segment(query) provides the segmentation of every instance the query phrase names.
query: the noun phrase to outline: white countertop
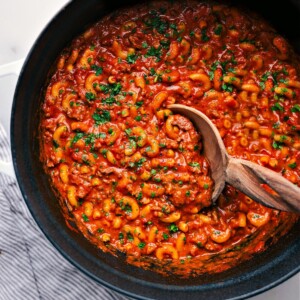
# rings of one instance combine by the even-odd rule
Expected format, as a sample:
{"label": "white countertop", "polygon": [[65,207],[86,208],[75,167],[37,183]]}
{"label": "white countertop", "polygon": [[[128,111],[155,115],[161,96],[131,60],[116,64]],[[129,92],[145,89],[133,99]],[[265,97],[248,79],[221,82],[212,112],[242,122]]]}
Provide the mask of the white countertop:
{"label": "white countertop", "polygon": [[[12,62],[25,57],[29,51],[36,38],[47,23],[55,14],[59,9],[65,5],[68,1],[64,0],[10,0],[8,1],[0,0],[0,65]],[[300,300],[300,275],[298,274],[284,283],[271,290],[252,298],[252,300]],[[4,125],[6,130],[9,131],[9,120],[10,110],[14,87],[17,79],[15,75],[0,78],[0,101],[1,105],[0,116],[0,120]]]}

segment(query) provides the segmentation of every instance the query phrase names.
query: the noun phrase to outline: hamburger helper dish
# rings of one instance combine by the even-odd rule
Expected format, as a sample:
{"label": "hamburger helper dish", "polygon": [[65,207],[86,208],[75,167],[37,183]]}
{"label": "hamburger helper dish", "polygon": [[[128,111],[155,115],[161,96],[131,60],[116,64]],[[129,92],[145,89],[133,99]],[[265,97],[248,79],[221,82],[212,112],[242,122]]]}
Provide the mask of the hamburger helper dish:
{"label": "hamburger helper dish", "polygon": [[203,2],[155,1],[124,9],[103,18],[74,40],[60,55],[46,89],[41,116],[41,158],[61,202],[67,222],[74,219],[81,233],[100,249],[116,255],[125,254],[129,263],[166,274],[171,272],[183,276],[195,276],[205,273],[220,272],[232,267],[269,247],[288,231],[298,219],[296,215],[267,208],[227,185],[216,203],[212,205],[211,197],[214,186],[208,162],[201,152],[201,135],[187,118],[169,111],[168,105],[178,103],[193,107],[205,113],[218,128],[228,153],[232,156],[249,160],[272,169],[299,186],[300,164],[300,94],[299,61],[287,41],[259,17],[228,6]]}

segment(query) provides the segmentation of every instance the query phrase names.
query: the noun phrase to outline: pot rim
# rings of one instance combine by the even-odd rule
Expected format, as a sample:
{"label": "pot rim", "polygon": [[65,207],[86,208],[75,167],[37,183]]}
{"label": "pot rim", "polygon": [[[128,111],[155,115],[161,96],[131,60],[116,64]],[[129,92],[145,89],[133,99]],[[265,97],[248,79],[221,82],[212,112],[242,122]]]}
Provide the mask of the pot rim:
{"label": "pot rim", "polygon": [[[18,149],[18,142],[16,134],[17,130],[17,122],[16,115],[22,96],[22,91],[26,85],[24,78],[30,74],[30,66],[32,58],[36,50],[43,40],[49,30],[53,27],[55,22],[66,16],[69,12],[79,8],[81,0],[75,0],[68,3],[55,15],[38,37],[31,49],[26,59],[20,74],[15,91],[12,109],[11,122],[11,147],[14,167],[18,183],[23,197],[35,221],[46,237],[51,243],[62,255],[66,259],[74,266],[86,275],[101,284],[124,295],[138,299],[152,299],[147,296],[135,293],[128,289],[118,286],[105,278],[101,278],[78,261],[78,256],[74,256],[74,252],[66,250],[61,240],[57,240],[56,237],[64,237],[60,233],[56,234],[53,230],[56,224],[45,215],[41,215],[41,211],[43,207],[39,207],[39,203],[36,203],[34,197],[31,200],[32,192],[29,186],[33,181],[24,177],[24,168],[28,167],[29,175],[33,175],[32,167],[28,165],[28,161],[24,162],[20,161]],[[296,260],[296,265],[292,267],[287,264],[279,265],[284,261],[289,257],[291,258],[294,250],[300,258],[300,240],[296,245],[284,251],[279,255],[275,261],[270,262],[259,269],[240,276],[214,283],[199,285],[183,286],[155,283],[139,279],[114,269],[107,265],[101,265],[104,272],[108,271],[114,276],[118,276],[119,280],[123,282],[123,286],[132,285],[140,290],[148,289],[147,295],[151,295],[151,289],[154,296],[162,296],[162,299],[166,299],[166,297],[178,295],[182,293],[193,299],[199,298],[199,293],[212,293],[214,289],[219,289],[219,295],[226,296],[225,292],[234,288],[238,290],[240,286],[248,282],[253,286],[256,280],[264,276],[273,275],[274,280],[269,280],[269,283],[261,287],[252,289],[242,294],[238,293],[229,299],[236,300],[251,297],[266,291],[278,285],[291,277],[300,271],[300,265]],[[286,272],[276,272],[278,265],[282,268],[287,268]],[[84,250],[81,254],[86,259]],[[95,3],[97,0],[91,0],[90,3]]]}

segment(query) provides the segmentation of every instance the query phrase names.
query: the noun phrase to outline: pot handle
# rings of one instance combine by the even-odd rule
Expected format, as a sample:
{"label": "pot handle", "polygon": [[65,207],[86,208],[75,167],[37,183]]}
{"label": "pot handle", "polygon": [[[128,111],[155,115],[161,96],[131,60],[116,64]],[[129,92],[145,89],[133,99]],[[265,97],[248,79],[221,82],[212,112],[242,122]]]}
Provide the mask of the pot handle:
{"label": "pot handle", "polygon": [[19,75],[22,67],[24,63],[25,59],[24,58],[10,63],[5,64],[0,66],[0,77],[10,75],[12,74]]}
{"label": "pot handle", "polygon": [[[22,67],[24,63],[25,59],[24,58],[19,60],[6,64],[0,66],[0,78],[9,75],[19,75]],[[13,178],[16,178],[12,161],[8,162],[5,162],[0,160],[0,172],[5,174]],[[10,114],[10,111],[6,113]],[[8,99],[11,100],[13,99]]]}
{"label": "pot handle", "polygon": [[12,162],[5,162],[0,160],[0,172],[13,178],[16,178],[13,165]]}

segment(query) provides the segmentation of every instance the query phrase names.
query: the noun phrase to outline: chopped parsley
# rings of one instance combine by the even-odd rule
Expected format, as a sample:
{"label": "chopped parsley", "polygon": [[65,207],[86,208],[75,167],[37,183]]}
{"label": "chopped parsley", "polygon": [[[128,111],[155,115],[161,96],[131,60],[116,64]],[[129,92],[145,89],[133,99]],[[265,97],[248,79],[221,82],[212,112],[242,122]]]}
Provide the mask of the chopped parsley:
{"label": "chopped parsley", "polygon": [[130,64],[134,64],[136,61],[138,57],[138,55],[134,54],[129,54],[126,59],[126,61]]}
{"label": "chopped parsley", "polygon": [[280,82],[286,84],[287,84],[288,80],[286,79],[281,78],[279,81]]}
{"label": "chopped parsley", "polygon": [[110,86],[108,85],[100,85],[100,87],[101,91],[105,94],[108,94],[110,91]]}
{"label": "chopped parsley", "polygon": [[215,71],[220,64],[221,64],[220,61],[215,61],[211,66],[211,70],[214,71]]}
{"label": "chopped parsley", "polygon": [[295,169],[297,166],[296,162],[292,163],[287,165],[292,169]]}
{"label": "chopped parsley", "polygon": [[130,241],[133,241],[134,239],[131,233],[130,232],[126,232],[128,233],[125,235],[127,235],[127,239]]}
{"label": "chopped parsley", "polygon": [[146,54],[145,55],[146,58],[153,56],[157,58],[156,61],[157,62],[159,62],[161,59],[162,54],[161,52],[162,48],[160,45],[158,48],[154,48],[152,45],[148,50]]}
{"label": "chopped parsley", "polygon": [[153,10],[150,12],[151,14],[152,15],[143,22],[147,25],[146,26],[154,30],[155,29],[158,33],[162,34],[166,33],[167,29],[168,29],[169,25],[167,21],[163,19],[159,16],[158,15],[157,11]]}
{"label": "chopped parsley", "polygon": [[131,137],[129,140],[129,147],[128,145],[129,149],[135,149],[136,147],[136,143]]}
{"label": "chopped parsley", "polygon": [[92,149],[94,146],[95,140],[98,138],[105,138],[106,136],[106,134],[104,133],[95,134],[93,133],[88,133],[90,134],[85,134],[84,139],[86,145],[92,145]]}
{"label": "chopped parsley", "polygon": [[281,71],[283,74],[287,76],[288,74],[289,76],[289,72],[286,70],[285,66]]}
{"label": "chopped parsley", "polygon": [[214,78],[214,72],[212,71],[210,71],[208,72],[210,81],[212,81]]}
{"label": "chopped parsley", "polygon": [[130,205],[120,205],[122,210],[124,211],[128,214],[132,212],[132,209]]}
{"label": "chopped parsley", "polygon": [[169,238],[169,235],[166,233],[163,233],[163,237],[165,241],[166,240]]}
{"label": "chopped parsley", "polygon": [[197,242],[196,245],[198,248],[202,248],[203,246],[204,245],[200,242]]}
{"label": "chopped parsley", "polygon": [[139,101],[135,103],[135,106],[138,108],[142,107],[144,103],[143,101]]}
{"label": "chopped parsley", "polygon": [[209,189],[209,184],[204,184],[203,187],[205,190]]}
{"label": "chopped parsley", "polygon": [[85,145],[91,145],[92,150],[94,148],[94,144],[96,140],[96,139],[100,138],[103,139],[107,136],[106,135],[105,133],[101,133],[97,134],[91,133],[86,134],[81,132],[78,133],[77,132],[73,138],[72,137],[71,143],[71,147],[78,141],[82,139],[84,139]]}
{"label": "chopped parsley", "polygon": [[103,156],[104,157],[106,158],[106,155],[108,151],[107,149],[103,149],[102,148],[101,153]]}
{"label": "chopped parsley", "polygon": [[274,149],[279,150],[277,149],[282,149],[283,144],[284,143],[280,142],[273,141],[272,146]]}
{"label": "chopped parsley", "polygon": [[139,192],[137,196],[136,197],[136,198],[139,202],[141,200],[143,196],[142,197],[142,192]]}
{"label": "chopped parsley", "polygon": [[153,76],[154,76],[154,80],[155,84],[157,82],[161,82],[162,80],[162,74],[157,74],[154,68],[151,68],[150,71],[150,75]]}
{"label": "chopped parsley", "polygon": [[146,158],[144,157],[140,158],[138,161],[134,162],[130,162],[129,165],[131,167],[141,168],[143,165],[143,164],[146,160]]}
{"label": "chopped parsley", "polygon": [[214,31],[215,34],[219,36],[220,34],[221,36],[222,30],[223,29],[221,24],[218,24],[218,25]]}
{"label": "chopped parsley", "polygon": [[232,85],[223,83],[222,86],[222,90],[232,93],[233,91],[233,86]]}
{"label": "chopped parsley", "polygon": [[106,94],[110,93],[111,96],[115,96],[119,94],[122,88],[122,87],[121,83],[112,83],[114,84],[104,85],[100,85],[100,88],[103,93]]}
{"label": "chopped parsley", "polygon": [[142,46],[144,49],[148,48],[148,46],[147,42],[144,41],[142,44]]}
{"label": "chopped parsley", "polygon": [[78,141],[84,137],[84,133],[76,133],[72,140],[71,141],[71,148],[73,145],[74,144]]}
{"label": "chopped parsley", "polygon": [[276,103],[272,106],[271,105],[271,110],[274,111],[279,111],[283,112],[284,110],[283,106],[278,102]]}
{"label": "chopped parsley", "polygon": [[213,229],[213,233],[218,236],[221,235],[221,231],[219,230]]}
{"label": "chopped parsley", "polygon": [[170,233],[174,233],[178,232],[179,228],[174,224],[170,224],[168,227]]}
{"label": "chopped parsley", "polygon": [[[118,184],[118,182],[114,181],[112,183],[112,192],[115,192],[116,188]],[[112,198],[111,202],[113,203],[114,198],[113,200]]]}
{"label": "chopped parsley", "polygon": [[96,113],[96,111],[92,116],[92,117],[95,121],[96,126],[97,125],[104,124],[110,121],[111,119],[110,112],[106,110],[101,110],[100,113]]}
{"label": "chopped parsley", "polygon": [[262,91],[263,90],[265,89],[265,83],[263,82],[259,82],[259,85]]}
{"label": "chopped parsley", "polygon": [[95,72],[95,75],[98,76],[102,74],[103,72],[103,68],[94,64],[94,65],[91,66],[92,70],[96,71]]}
{"label": "chopped parsley", "polygon": [[83,217],[84,222],[89,222],[89,218],[85,215],[87,214],[82,214],[82,219]]}
{"label": "chopped parsley", "polygon": [[240,39],[240,43],[249,43],[254,45],[255,43],[255,41],[250,39],[245,39],[247,38],[243,39]]}
{"label": "chopped parsley", "polygon": [[104,104],[111,105],[117,103],[116,99],[114,97],[110,96],[110,97],[102,99],[101,102]]}
{"label": "chopped parsley", "polygon": [[169,49],[170,43],[170,41],[168,40],[162,40],[161,39],[160,44],[163,48]]}
{"label": "chopped parsley", "polygon": [[85,95],[86,99],[90,101],[93,100],[97,99],[96,98],[96,95],[95,94],[91,92],[87,92]]}
{"label": "chopped parsley", "polygon": [[271,72],[267,71],[269,72],[264,73],[261,78],[262,82],[264,82],[268,79],[271,74]]}
{"label": "chopped parsley", "polygon": [[188,166],[200,168],[200,164],[197,162],[191,162],[187,164],[190,165]]}
{"label": "chopped parsley", "polygon": [[174,30],[175,31],[177,31],[177,27],[176,24],[172,23],[171,25],[170,23],[170,28]]}
{"label": "chopped parsley", "polygon": [[288,73],[286,69],[284,67],[282,70],[271,72],[269,71],[263,74],[261,78],[262,82],[264,82],[270,77],[271,77],[275,84],[275,86],[278,82],[278,81],[282,83],[286,83],[286,79],[280,78],[279,81],[277,77],[281,74],[288,75]]}
{"label": "chopped parsley", "polygon": [[145,151],[148,152],[152,151],[151,150],[151,147],[149,146],[147,147],[146,147]]}
{"label": "chopped parsley", "polygon": [[152,76],[156,75],[156,72],[154,68],[152,67],[150,70],[150,75]]}
{"label": "chopped parsley", "polygon": [[157,174],[157,171],[154,169],[151,169],[150,173],[153,177],[154,176]]}
{"label": "chopped parsley", "polygon": [[141,241],[138,245],[139,248],[142,249],[145,247],[146,243],[142,242]]}
{"label": "chopped parsley", "polygon": [[257,214],[253,214],[253,218],[256,219],[260,219],[263,217],[261,215]]}
{"label": "chopped parsley", "polygon": [[58,142],[55,140],[53,140],[52,143],[54,148],[57,149],[59,146]]}
{"label": "chopped parsley", "polygon": [[299,104],[295,104],[291,109],[291,112],[300,112],[300,105]]}
{"label": "chopped parsley", "polygon": [[209,41],[209,37],[207,35],[207,28],[203,28],[201,31],[201,40],[205,42]]}

